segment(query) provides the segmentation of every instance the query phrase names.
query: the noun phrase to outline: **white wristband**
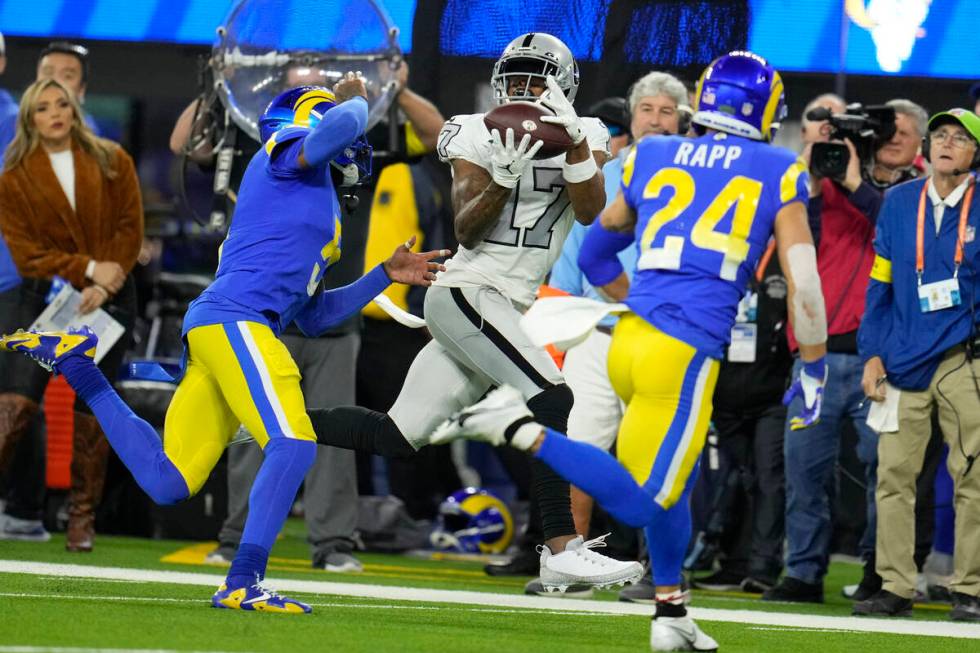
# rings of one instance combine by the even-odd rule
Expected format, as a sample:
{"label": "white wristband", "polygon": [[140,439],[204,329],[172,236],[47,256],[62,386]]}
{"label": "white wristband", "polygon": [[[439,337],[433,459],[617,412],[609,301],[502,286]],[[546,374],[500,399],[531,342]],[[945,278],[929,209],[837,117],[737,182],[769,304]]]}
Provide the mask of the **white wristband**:
{"label": "white wristband", "polygon": [[96,265],[96,261],[93,259],[88,262],[85,272],[85,278],[91,280],[93,279],[93,277]]}
{"label": "white wristband", "polygon": [[567,183],[580,183],[590,180],[598,172],[598,168],[590,152],[589,158],[583,161],[576,163],[568,163],[567,161],[563,163],[563,177]]}

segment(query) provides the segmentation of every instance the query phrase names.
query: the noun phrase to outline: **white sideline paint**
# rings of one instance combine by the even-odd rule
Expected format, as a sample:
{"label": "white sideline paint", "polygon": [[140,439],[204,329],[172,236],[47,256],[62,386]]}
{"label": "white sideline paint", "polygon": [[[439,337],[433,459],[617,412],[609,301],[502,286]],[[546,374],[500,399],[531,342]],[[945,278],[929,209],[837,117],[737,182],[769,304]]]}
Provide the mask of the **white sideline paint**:
{"label": "white sideline paint", "polygon": [[[122,596],[54,594],[50,593],[0,593],[1,598],[37,598],[61,600],[88,600],[145,603],[179,603],[185,605],[190,601],[186,598],[142,597]],[[432,611],[445,610],[445,607],[421,605],[398,605],[371,603],[360,604],[352,603],[304,601],[313,607],[353,609]],[[456,611],[501,614],[526,614],[527,609],[508,609],[469,607],[455,607]],[[619,617],[628,617],[633,615],[586,612],[575,612],[547,610],[538,610],[543,614],[570,616]],[[790,628],[758,628],[765,630],[794,630]],[[205,605],[203,597],[200,602]],[[131,584],[135,581],[125,581]],[[848,632],[846,631],[831,631],[835,632]],[[4,650],[0,648],[0,653]]]}
{"label": "white sideline paint", "polygon": [[222,653],[214,651],[190,651],[162,649],[105,648],[61,647],[27,646],[0,646],[0,653]]}
{"label": "white sideline paint", "polygon": [[[417,601],[486,606],[492,608],[518,608],[553,611],[570,614],[581,613],[651,616],[651,606],[631,603],[578,600],[470,591],[445,590],[290,579],[278,579],[273,583],[278,590],[323,595],[336,595],[397,601]],[[941,621],[844,617],[704,608],[688,608],[693,619],[751,625],[912,635],[980,639],[980,625]],[[224,576],[214,574],[7,560],[0,560],[0,573],[11,573],[108,580],[127,580],[135,582],[154,582],[215,588],[223,582]]]}

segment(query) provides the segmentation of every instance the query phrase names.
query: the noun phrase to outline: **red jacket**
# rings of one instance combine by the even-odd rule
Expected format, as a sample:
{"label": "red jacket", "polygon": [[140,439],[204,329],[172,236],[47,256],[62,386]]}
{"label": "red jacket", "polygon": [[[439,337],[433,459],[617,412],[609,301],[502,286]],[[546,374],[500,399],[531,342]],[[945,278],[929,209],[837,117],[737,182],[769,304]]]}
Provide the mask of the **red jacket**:
{"label": "red jacket", "polygon": [[[865,306],[865,297],[870,272],[874,258],[873,239],[874,223],[849,201],[847,193],[831,181],[824,179],[822,185],[821,235],[817,252],[817,262],[826,308],[829,336],[844,334],[856,331],[859,327]],[[799,349],[791,328],[786,331],[792,351]]]}

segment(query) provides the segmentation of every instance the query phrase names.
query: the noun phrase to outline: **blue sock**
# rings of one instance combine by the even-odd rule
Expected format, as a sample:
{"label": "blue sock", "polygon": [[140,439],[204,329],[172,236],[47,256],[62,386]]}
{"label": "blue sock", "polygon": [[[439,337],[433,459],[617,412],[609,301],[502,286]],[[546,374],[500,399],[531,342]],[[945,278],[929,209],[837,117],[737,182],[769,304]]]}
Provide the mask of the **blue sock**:
{"label": "blue sock", "polygon": [[[265,458],[253,484],[249,497],[249,509],[240,545],[229,575],[229,582],[233,572],[238,575],[258,574],[259,578],[264,577],[268,553],[272,547],[306,473],[315,460],[316,442],[282,437],[270,438],[264,450]],[[259,561],[257,550],[263,551],[265,557]]]}
{"label": "blue sock", "polygon": [[262,579],[268,562],[269,550],[258,545],[243,543],[239,546],[230,568],[226,581],[227,588],[231,589],[249,586]]}
{"label": "blue sock", "polygon": [[683,561],[692,531],[691,511],[689,501],[693,480],[696,476],[696,471],[692,476],[677,503],[667,510],[660,510],[651,523],[646,526],[645,531],[652,570],[654,585],[659,586],[680,585]]}
{"label": "blue sock", "polygon": [[571,483],[595,499],[603,508],[617,519],[635,527],[642,527],[650,523],[663,510],[643,488],[637,484],[628,471],[610,454],[590,444],[574,441],[551,429],[546,429],[545,437],[541,447],[535,455]]}
{"label": "blue sock", "polygon": [[59,370],[76,392],[88,405],[99,422],[112,448],[140,486],[159,505],[169,505],[187,498],[190,493],[183,477],[166,455],[160,437],[151,425],[134,414],[118,395],[94,362],[85,357],[71,356],[59,366]]}
{"label": "blue sock", "polygon": [[91,358],[84,356],[70,356],[58,365],[57,371],[63,375],[79,397],[89,405],[101,395],[108,393],[114,393],[112,386]]}

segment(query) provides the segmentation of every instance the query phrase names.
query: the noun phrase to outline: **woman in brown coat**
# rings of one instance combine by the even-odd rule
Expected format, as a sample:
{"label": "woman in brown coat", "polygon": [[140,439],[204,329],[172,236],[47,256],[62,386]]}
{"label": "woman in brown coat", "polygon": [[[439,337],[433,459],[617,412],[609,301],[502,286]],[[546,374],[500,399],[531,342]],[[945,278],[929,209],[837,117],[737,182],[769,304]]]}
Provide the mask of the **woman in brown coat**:
{"label": "woman in brown coat", "polygon": [[[143,217],[140,190],[132,159],[114,142],[96,137],[83,121],[80,107],[70,91],[54,79],[40,79],[26,89],[20,106],[15,137],[6,151],[4,171],[0,179],[0,227],[22,279],[16,319],[26,329],[43,309],[53,276],[63,277],[82,293],[81,314],[103,308],[125,327],[127,332],[103,358],[100,365],[110,381],[116,377],[125,352],[136,309],[135,288],[129,274],[136,261],[143,237]],[[94,534],[94,512],[101,498],[108,446],[97,422],[84,402],[76,402],[66,547],[73,551],[91,551]],[[24,357],[0,356],[0,450],[7,449],[23,435],[41,402],[49,374]]]}

